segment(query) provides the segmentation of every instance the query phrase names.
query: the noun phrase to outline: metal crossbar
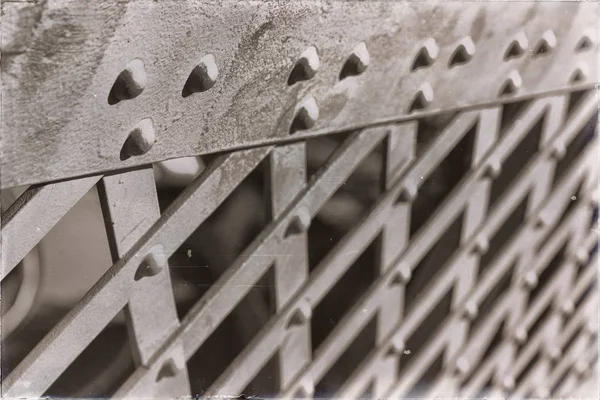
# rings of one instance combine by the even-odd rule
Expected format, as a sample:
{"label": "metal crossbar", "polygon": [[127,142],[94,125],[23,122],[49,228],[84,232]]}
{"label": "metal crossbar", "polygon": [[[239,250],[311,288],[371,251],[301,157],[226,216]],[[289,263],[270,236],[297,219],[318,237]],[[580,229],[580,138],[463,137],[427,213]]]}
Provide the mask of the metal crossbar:
{"label": "metal crossbar", "polygon": [[[113,11],[45,6],[44,14],[63,10],[65,21],[80,13],[107,20],[120,13],[94,79],[67,121],[59,126],[41,120],[26,121],[21,113],[11,114],[29,100],[32,110],[46,110],[41,104],[56,94],[52,90],[33,99],[18,67],[31,60],[9,58],[3,104],[3,188],[33,183],[2,215],[2,280],[8,275],[90,189],[97,187],[114,264],[77,304],[2,380],[2,397],[42,397],[77,358],[123,309],[135,368],[112,396],[131,398],[240,395],[272,360],[276,360],[276,397],[307,398],[324,395],[319,386],[369,326],[374,325],[373,341],[330,397],[379,398],[458,396],[556,397],[569,395],[597,364],[597,351],[589,351],[597,336],[598,302],[594,261],[598,240],[594,215],[598,199],[597,96],[583,65],[596,66],[597,51],[572,52],[582,39],[597,40],[587,29],[598,5],[423,4],[387,3],[241,4],[237,15],[233,3],[178,5],[142,1],[120,3]],[[181,319],[172,287],[174,254],[257,169],[264,168],[266,224]],[[240,31],[208,47],[225,67],[221,98],[186,104],[164,100],[161,93],[190,71],[147,62],[164,57],[165,47],[150,48],[160,30],[143,30],[160,17],[172,43],[194,24],[214,20],[219,11],[225,20],[248,24],[254,12],[261,26],[251,34]],[[310,259],[311,227],[326,205],[374,153],[381,158],[379,193],[373,203],[315,266]],[[258,331],[203,394],[192,392],[189,362],[231,314]],[[374,278],[348,305],[330,333],[315,346],[313,319],[318,307],[370,247],[375,247]],[[215,153],[202,171],[162,213],[152,163],[175,157]],[[117,83],[104,79],[135,54],[147,55],[141,72],[135,62],[126,69],[131,76],[142,73],[161,81],[138,99],[124,98],[96,107],[96,93],[108,93]],[[314,52],[301,53],[315,14],[327,21],[314,42],[324,63],[312,85],[297,92],[275,85],[291,68],[315,68]],[[310,140],[347,130],[343,139],[314,174],[309,164]],[[430,183],[440,179],[440,170],[453,177],[439,201],[424,200]],[[269,288],[271,313],[251,290],[272,270]],[[332,87],[325,84],[341,59],[355,71]],[[203,57],[204,69],[194,69],[189,79],[203,86],[211,76],[210,58]],[[149,42],[118,46],[117,41],[144,31]],[[499,60],[535,56],[541,47],[546,61],[520,61],[498,66]],[[198,41],[191,37],[171,54],[175,63]],[[410,78],[389,84],[390,70],[412,70]],[[438,57],[453,60],[459,52],[458,66],[428,68]],[[112,135],[100,146],[98,132],[118,132],[139,122],[131,133]],[[152,109],[151,131],[164,136],[149,141],[146,122],[139,119]],[[301,64],[278,66],[275,55],[286,61],[298,53],[304,54]],[[524,22],[499,15],[507,10],[531,13]],[[544,22],[563,11],[565,22],[549,30]],[[48,136],[33,142],[28,134],[48,125]],[[9,18],[33,6],[5,5]],[[443,25],[416,24],[429,13]],[[288,47],[265,42],[290,34]],[[52,159],[37,158],[52,141]],[[350,23],[356,25],[342,42],[336,40]],[[467,82],[483,70],[487,76],[474,85]],[[264,105],[258,100],[261,86],[269,89]],[[268,67],[274,71],[261,82],[254,81]],[[225,48],[232,43],[245,44],[234,54]],[[299,117],[305,130],[289,133]],[[40,82],[40,89],[56,87],[53,79]],[[449,163],[460,150],[462,165]],[[204,125],[204,135],[188,136]],[[272,61],[253,62],[268,53]],[[416,212],[424,203],[428,206],[424,216]],[[73,66],[64,59],[58,70]],[[208,111],[188,112],[199,105]],[[396,57],[402,51],[416,56]],[[444,22],[454,15],[454,26]]]}

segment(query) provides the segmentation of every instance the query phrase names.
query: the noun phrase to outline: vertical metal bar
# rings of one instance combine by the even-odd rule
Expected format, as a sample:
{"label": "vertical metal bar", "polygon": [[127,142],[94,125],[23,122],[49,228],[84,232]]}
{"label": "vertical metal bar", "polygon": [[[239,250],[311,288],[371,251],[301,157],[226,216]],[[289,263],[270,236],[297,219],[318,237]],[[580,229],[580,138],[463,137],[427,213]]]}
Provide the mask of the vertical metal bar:
{"label": "vertical metal bar", "polygon": [[[306,185],[306,146],[303,142],[274,148],[270,155],[268,190],[270,192],[271,204],[270,216],[272,220],[277,219]],[[298,231],[283,238],[280,253],[274,260],[275,274],[274,300],[277,311],[282,309],[305,283],[308,277],[308,251],[306,223],[310,221],[310,215],[298,215],[296,220],[298,227]],[[311,356],[310,329],[310,318],[302,323],[294,325],[288,327],[287,336],[279,348],[279,382],[281,390],[285,390],[300,371],[310,362]]]}
{"label": "vertical metal bar", "polygon": [[[171,284],[168,261],[160,244],[152,252],[153,261],[145,259],[136,273],[136,282],[132,288],[126,310],[126,318],[131,345],[136,366],[146,365],[158,349],[179,326]],[[99,195],[106,223],[106,228],[113,258],[115,262],[128,252],[132,247],[152,226],[160,217],[160,212],[152,166],[141,169],[104,177],[99,184]],[[189,395],[189,384],[186,366],[174,361],[167,366],[170,379],[160,379],[156,385],[168,385],[170,395],[175,396]],[[156,267],[154,271],[143,270]],[[157,265],[144,265],[149,262]]]}
{"label": "vertical metal bar", "polygon": [[[399,202],[390,206],[387,212],[388,218],[382,228],[378,264],[380,276],[384,276],[393,265],[398,256],[403,252],[409,241],[411,206],[410,202]],[[383,190],[390,190],[395,182],[414,157],[416,143],[417,121],[390,126],[390,132],[387,136],[384,162]],[[376,342],[378,346],[384,343],[400,322],[404,306],[404,282],[397,278],[385,288],[380,296],[377,323],[377,331]],[[383,396],[393,384],[397,378],[397,371],[400,354],[393,351],[388,353],[378,362],[375,371],[373,393],[375,397]]]}

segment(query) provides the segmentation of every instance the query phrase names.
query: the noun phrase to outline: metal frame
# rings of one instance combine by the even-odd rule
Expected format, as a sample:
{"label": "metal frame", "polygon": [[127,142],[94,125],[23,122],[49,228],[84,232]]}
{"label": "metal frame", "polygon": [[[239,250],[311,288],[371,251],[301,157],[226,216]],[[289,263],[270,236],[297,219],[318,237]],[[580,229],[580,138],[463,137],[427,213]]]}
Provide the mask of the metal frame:
{"label": "metal frame", "polygon": [[[313,397],[315,386],[372,318],[377,318],[376,345],[334,396],[357,398],[372,384],[374,398],[406,396],[441,355],[442,370],[423,395],[477,396],[491,378],[491,395],[542,396],[567,394],[597,359],[585,346],[597,332],[597,291],[573,306],[597,277],[589,256],[597,242],[597,231],[588,229],[597,200],[598,150],[595,136],[555,185],[555,169],[579,132],[597,111],[596,93],[587,90],[576,105],[567,91],[588,89],[595,78],[589,74],[573,84],[569,79],[572,70],[597,69],[597,52],[573,52],[589,28],[599,6],[592,4],[506,4],[304,3],[300,5],[212,3],[181,6],[143,1],[118,4],[115,10],[44,7],[41,18],[81,21],[93,14],[100,22],[114,18],[109,35],[90,48],[98,66],[82,93],[55,92],[64,77],[41,80],[33,93],[24,81],[42,37],[36,35],[30,50],[9,55],[3,78],[2,188],[36,182],[3,215],[2,277],[6,276],[89,189],[98,184],[114,264],[89,292],[1,383],[3,397],[40,397],[119,311],[125,309],[136,369],[114,397],[154,398],[190,395],[186,362],[272,265],[275,270],[274,295],[277,312],[204,395],[238,395],[277,350],[279,359],[280,398]],[[259,164],[268,159],[270,222],[181,321],[177,318],[167,260]],[[309,274],[307,240],[309,223],[361,162],[383,142],[384,146],[384,191],[367,213]],[[380,239],[377,279],[312,355],[309,330],[312,311],[367,246]],[[475,126],[471,168],[416,234],[410,235],[411,210],[423,183]],[[217,156],[162,214],[159,210],[151,161],[242,148]],[[459,248],[424,286],[410,310],[405,307],[405,293],[421,261],[458,217],[462,225]],[[492,187],[518,145],[544,116],[539,147],[496,202],[490,203]],[[110,106],[105,99],[125,63],[142,54],[148,86],[136,97]],[[338,147],[317,173],[308,180],[304,139],[360,126]],[[451,309],[423,348],[400,374],[409,339],[451,289]],[[288,88],[286,81],[295,60],[309,44],[316,46],[323,65],[315,76]],[[481,262],[502,225],[523,201],[526,218],[480,274]],[[437,121],[444,126],[423,154],[416,155],[419,122],[452,109],[455,116]],[[512,268],[511,282],[472,332],[479,310],[498,281]],[[531,293],[556,252],[565,243],[565,259],[529,305]],[[192,69],[201,83],[219,94],[206,99],[201,92],[183,98],[178,92]],[[503,103],[532,98],[508,126],[502,125]],[[212,89],[210,59],[202,58],[203,68],[193,69],[198,56],[214,53],[222,78]],[[193,32],[182,42],[190,25],[212,26],[214,39],[195,49],[205,32]],[[156,144],[141,127],[133,135],[128,128],[152,114]],[[48,123],[74,95],[78,101],[63,124]],[[48,111],[45,121],[24,119],[25,111],[13,112],[29,101],[27,110]],[[573,192],[582,181],[582,197],[568,216],[561,218]],[[361,74],[337,81],[341,65],[350,60]],[[119,160],[126,139],[146,154]],[[292,119],[302,117],[310,129],[289,135]],[[483,355],[504,320],[501,341],[488,357]],[[524,53],[503,62],[505,50],[516,41]],[[56,71],[88,69],[89,59],[79,66],[63,60]],[[15,32],[3,30],[3,50],[17,42]],[[4,19],[21,10],[38,5],[9,4]],[[562,355],[563,345],[583,325],[588,327]],[[447,63],[458,48],[466,62],[449,68]],[[409,72],[417,54],[432,65]],[[319,119],[304,100],[309,94],[317,101]],[[222,31],[223,20],[241,28],[230,35]],[[418,91],[423,110],[408,113]],[[315,68],[314,57],[307,53],[301,68]],[[566,23],[555,23],[551,35],[546,22],[560,15]],[[84,48],[94,43],[89,38],[66,45]],[[543,38],[547,51],[535,56]],[[529,371],[526,365],[539,353],[539,359]],[[50,31],[42,24],[32,29],[38,33]],[[43,104],[57,97],[54,110]],[[527,26],[511,13],[523,13]],[[511,82],[513,92],[503,93],[509,78]],[[154,23],[169,30],[147,30]],[[164,32],[166,45],[154,37]],[[47,127],[43,139],[35,132]],[[315,24],[315,15],[328,23]],[[140,74],[134,65],[127,74]],[[124,40],[143,35],[147,40]]]}

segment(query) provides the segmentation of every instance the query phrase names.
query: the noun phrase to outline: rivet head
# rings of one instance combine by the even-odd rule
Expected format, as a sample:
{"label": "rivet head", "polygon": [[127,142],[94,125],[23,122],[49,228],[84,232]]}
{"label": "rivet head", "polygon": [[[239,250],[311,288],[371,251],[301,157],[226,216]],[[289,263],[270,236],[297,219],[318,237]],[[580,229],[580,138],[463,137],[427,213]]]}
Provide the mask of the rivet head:
{"label": "rivet head", "polygon": [[143,61],[139,59],[136,59],[129,62],[126,66],[124,70],[120,73],[112,87],[109,96],[108,104],[115,104],[123,100],[130,100],[140,95],[146,87],[148,80]]}
{"label": "rivet head", "polygon": [[315,75],[320,66],[320,61],[316,46],[310,46],[302,53],[293,68],[288,79],[288,85],[292,85],[298,82],[310,79]]}
{"label": "rivet head", "polygon": [[509,45],[505,54],[504,60],[508,60],[519,57],[525,53],[528,48],[529,44],[528,45],[528,40],[524,32],[520,32],[513,40]]}
{"label": "rivet head", "polygon": [[295,398],[312,398],[312,397],[314,393],[314,386],[312,383],[308,382],[304,382],[300,384],[300,386],[295,393]]}
{"label": "rivet head", "polygon": [[533,51],[533,55],[535,56],[547,53],[554,49],[556,47],[557,41],[554,31],[550,29],[543,33],[542,37],[538,43]]}
{"label": "rivet head", "polygon": [[562,304],[560,308],[560,310],[565,316],[569,316],[573,314],[575,310],[575,306],[572,300],[565,300]]}
{"label": "rivet head", "polygon": [[415,58],[411,67],[411,71],[414,71],[420,68],[423,68],[431,66],[437,58],[439,53],[439,47],[436,42],[434,38],[428,38],[423,44],[416,57]]}
{"label": "rivet head", "polygon": [[516,328],[516,329],[513,336],[515,340],[518,344],[523,344],[527,341],[528,335],[526,328],[522,326],[520,326]]}
{"label": "rivet head", "polygon": [[598,331],[598,321],[590,320],[586,325],[585,330],[591,335],[595,335]]}
{"label": "rivet head", "polygon": [[472,320],[476,319],[479,311],[477,303],[473,301],[468,301],[465,305],[464,311],[464,315],[466,319]]}
{"label": "rivet head", "polygon": [[211,53],[201,58],[190,73],[182,91],[182,96],[187,97],[194,93],[207,91],[215,85],[219,74],[215,58]]}
{"label": "rivet head", "polygon": [[362,74],[366,70],[370,64],[370,56],[367,48],[365,43],[362,42],[357,45],[354,48],[344,64],[340,73],[339,79],[342,80],[348,77]]}
{"label": "rivet head", "polygon": [[535,228],[541,229],[549,225],[550,223],[550,218],[547,213],[541,212],[535,222]]}
{"label": "rivet head", "polygon": [[464,64],[471,60],[475,53],[475,45],[471,37],[469,36],[462,39],[455,50],[450,59],[449,67]]}
{"label": "rivet head", "polygon": [[433,100],[434,96],[433,89],[430,83],[424,82],[420,87],[415,95],[412,100],[409,107],[409,113],[422,110],[428,107]]}
{"label": "rivet head", "polygon": [[579,266],[584,266],[588,264],[589,260],[589,253],[584,248],[580,248],[575,251],[574,256],[575,261],[576,261]]}
{"label": "rivet head", "polygon": [[489,243],[488,239],[484,236],[482,235],[478,235],[475,240],[473,251],[480,256],[486,253],[489,249]]}
{"label": "rivet head", "polygon": [[315,99],[311,96],[307,96],[299,102],[296,108],[290,129],[290,133],[292,134],[298,131],[312,128],[315,124],[319,117],[319,109]]}
{"label": "rivet head", "polygon": [[579,359],[574,365],[573,367],[575,372],[579,375],[583,375],[588,371],[589,367],[589,363],[584,359]]}
{"label": "rivet head", "polygon": [[545,387],[541,387],[535,390],[538,398],[541,399],[548,399],[550,396],[551,395],[549,389]]}
{"label": "rivet head", "polygon": [[410,280],[412,275],[410,267],[406,263],[402,263],[398,269],[393,275],[390,281],[390,285],[394,286],[395,285],[406,285]]}
{"label": "rivet head", "polygon": [[411,180],[407,180],[402,187],[399,195],[396,202],[411,202],[415,200],[417,196],[418,192],[418,188],[417,183]]}
{"label": "rivet head", "polygon": [[507,78],[501,87],[499,95],[500,97],[509,96],[515,95],[522,86],[522,79],[518,71],[514,70],[510,72]]}
{"label": "rivet head", "polygon": [[510,376],[505,376],[503,380],[502,381],[502,385],[503,389],[507,391],[511,391],[514,390],[516,384],[515,379],[514,377],[509,375]]}
{"label": "rivet head", "polygon": [[548,358],[549,356],[550,360],[555,361],[559,359],[562,355],[562,350],[557,346],[553,346],[548,349]]}
{"label": "rivet head", "polygon": [[551,155],[555,160],[559,160],[563,158],[566,154],[566,148],[565,144],[561,141],[556,143],[555,143],[553,147],[552,148]]}
{"label": "rivet head", "polygon": [[163,379],[168,378],[175,377],[179,371],[179,369],[176,364],[174,360],[171,358],[164,362],[159,371],[157,375],[156,380],[157,382]]}
{"label": "rivet head", "polygon": [[456,364],[456,369],[458,373],[462,376],[466,375],[470,370],[471,366],[469,361],[468,360],[465,356],[462,356],[457,359]]}
{"label": "rivet head", "polygon": [[502,170],[502,167],[500,162],[496,160],[493,160],[488,163],[485,168],[484,172],[484,176],[489,179],[496,179],[500,174]]}
{"label": "rivet head", "polygon": [[121,150],[120,155],[120,160],[125,160],[133,156],[138,156],[147,153],[152,147],[156,141],[156,135],[152,119],[146,118],[141,121],[132,129]]}
{"label": "rivet head", "polygon": [[403,353],[406,347],[406,345],[403,339],[403,338],[398,335],[396,335],[392,337],[392,338],[390,347],[388,351],[388,355],[399,355]]}
{"label": "rivet head", "polygon": [[569,83],[574,84],[580,83],[585,81],[589,75],[589,73],[587,65],[580,65],[574,70],[569,79]]}
{"label": "rivet head", "polygon": [[310,304],[306,301],[302,301],[291,316],[287,326],[289,328],[296,326],[304,325],[306,323],[311,319],[312,315],[312,308]]}
{"label": "rivet head", "polygon": [[159,244],[152,247],[136,271],[134,278],[137,281],[145,277],[151,277],[159,274],[167,265],[168,259],[164,251],[163,246]]}
{"label": "rivet head", "polygon": [[535,270],[531,270],[526,272],[523,279],[524,279],[524,283],[527,289],[531,290],[535,288],[538,284],[538,275],[536,271]]}
{"label": "rivet head", "polygon": [[291,220],[285,232],[284,237],[301,234],[307,232],[310,226],[311,222],[311,216],[309,210],[305,206],[301,206]]}

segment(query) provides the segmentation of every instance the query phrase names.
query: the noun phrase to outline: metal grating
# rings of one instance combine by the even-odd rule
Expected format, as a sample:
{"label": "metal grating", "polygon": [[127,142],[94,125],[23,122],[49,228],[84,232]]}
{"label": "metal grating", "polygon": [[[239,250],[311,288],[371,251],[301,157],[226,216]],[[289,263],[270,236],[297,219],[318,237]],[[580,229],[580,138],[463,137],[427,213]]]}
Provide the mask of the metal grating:
{"label": "metal grating", "polygon": [[[6,277],[67,212],[95,185],[98,189],[114,264],[82,299],[2,380],[2,397],[41,397],[119,312],[124,311],[133,351],[134,369],[113,397],[157,398],[192,395],[187,363],[240,304],[253,301],[250,289],[273,270],[269,290],[273,310],[247,344],[201,396],[239,396],[273,359],[277,370],[275,395],[282,398],[317,398],[325,378],[364,332],[372,332],[373,340],[342,382],[327,396],[349,398],[368,396],[379,398],[458,396],[557,397],[567,395],[596,368],[597,353],[588,349],[596,339],[598,306],[594,260],[598,228],[593,215],[597,205],[597,98],[590,86],[592,75],[570,83],[563,67],[584,74],[583,62],[595,67],[595,52],[572,56],[597,5],[432,5],[328,3],[318,12],[333,19],[314,42],[321,53],[351,48],[354,55],[334,67],[327,61],[314,82],[284,96],[294,99],[290,114],[256,101],[261,85],[281,95],[272,78],[286,81],[293,62],[273,67],[273,77],[240,90],[243,79],[228,75],[222,93],[241,92],[243,97],[231,113],[208,123],[204,138],[226,131],[216,142],[183,133],[208,118],[203,112],[187,113],[178,108],[158,107],[149,124],[139,116],[160,102],[157,91],[129,109],[126,100],[105,105],[86,95],[67,124],[49,127],[48,138],[32,144],[27,132],[45,125],[10,113],[32,95],[18,81],[22,76],[16,67],[32,60],[9,59],[3,105],[3,134],[2,188],[34,182],[2,215],[2,278]],[[168,259],[261,165],[265,169],[267,222],[203,296],[180,319],[173,293]],[[381,172],[375,199],[315,266],[309,261],[310,227],[327,203],[371,154],[380,154]],[[314,350],[311,326],[317,308],[369,247],[374,253],[375,275]],[[161,213],[152,163],[169,158],[217,151],[203,172]],[[288,28],[295,44],[265,51],[272,55],[300,53],[307,41],[294,34],[310,25],[306,16],[318,5],[288,6],[242,4],[240,25],[250,11],[269,21],[273,36]],[[165,12],[165,25],[178,18],[183,21],[167,33],[175,37],[205,13],[187,17],[186,7],[139,1],[124,6],[123,15],[137,16],[140,31]],[[119,61],[136,57],[131,49],[110,43],[89,92],[110,93]],[[509,7],[514,12],[536,9],[527,27],[507,17],[486,26],[490,34],[465,40],[465,27]],[[348,132],[314,174],[308,162],[309,139],[344,131]],[[375,44],[377,21],[386,32],[401,21],[416,36],[398,41],[397,49],[411,48],[410,57],[391,58],[387,40]],[[456,28],[417,28],[407,22],[430,11],[446,18],[465,15]],[[362,23],[369,40],[351,37],[338,46],[330,29],[340,29],[344,20]],[[393,89],[406,94],[393,101],[386,79],[399,62],[406,71],[416,62],[420,68]],[[337,114],[322,110],[331,90],[355,91],[351,101]],[[438,55],[453,67],[436,79],[428,39],[432,37],[442,44]],[[183,113],[168,130],[171,138],[148,139],[171,113]],[[473,39],[483,54],[503,42],[502,53],[480,59],[468,54]],[[115,132],[94,156],[85,146],[98,146],[99,126]],[[40,162],[38,147],[52,142],[54,137],[62,137],[52,156]],[[545,26],[549,17],[565,11],[571,26],[556,24],[556,33]],[[534,42],[530,56],[511,48],[521,44],[521,29]],[[428,189],[450,168],[446,186],[436,199]],[[533,73],[544,67],[531,61],[541,48],[549,73],[539,80]],[[250,78],[265,70],[238,54],[233,62],[248,65]],[[335,70],[345,76],[332,90],[322,77]],[[477,71],[488,71],[479,88],[467,80]],[[215,15],[233,4],[197,6]],[[279,22],[290,14],[299,17],[294,28]],[[229,128],[234,121],[249,129],[245,135]],[[41,94],[30,107],[40,109],[48,94]],[[251,44],[260,56],[262,42],[258,35]],[[115,37],[135,32],[121,24]],[[507,53],[514,64],[495,66]],[[75,6],[62,10],[71,17],[81,11]],[[172,65],[155,74],[165,79]],[[136,129],[120,134],[135,119]],[[85,138],[72,140],[87,125]],[[116,116],[105,109],[119,106]],[[73,67],[64,59],[58,68]],[[29,6],[10,4],[8,10]]]}

